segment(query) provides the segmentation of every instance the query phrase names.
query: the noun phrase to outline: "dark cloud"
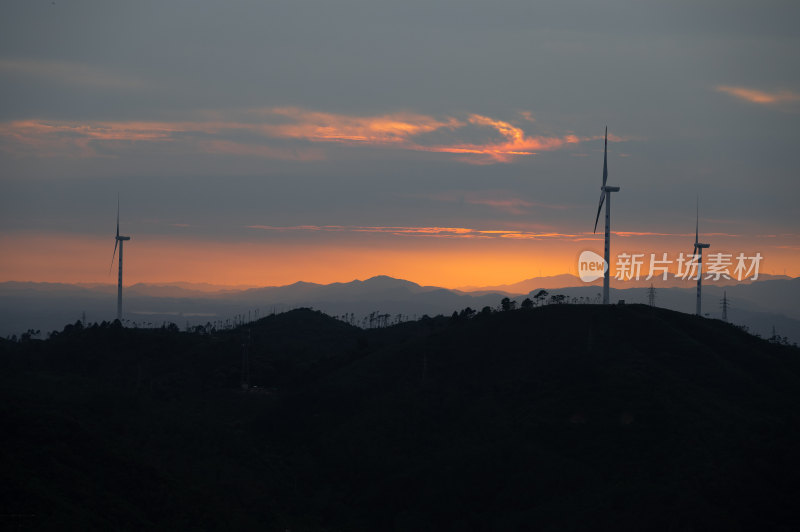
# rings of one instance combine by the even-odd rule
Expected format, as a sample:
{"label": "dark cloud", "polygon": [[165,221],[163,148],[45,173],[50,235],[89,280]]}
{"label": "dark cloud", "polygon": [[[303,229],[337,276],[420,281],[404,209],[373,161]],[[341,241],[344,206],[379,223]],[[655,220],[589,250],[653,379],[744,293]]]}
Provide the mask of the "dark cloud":
{"label": "dark cloud", "polygon": [[[798,219],[796,96],[800,93],[798,3],[735,1],[454,2],[56,2],[7,1],[0,10],[0,161],[4,190],[0,223],[5,230],[59,229],[99,235],[120,191],[135,230],[173,235],[180,230],[205,231],[212,236],[247,239],[246,225],[316,225],[485,227],[524,223],[558,227],[566,234],[591,225],[600,177],[603,126],[621,138],[610,145],[610,180],[623,188],[615,202],[615,222],[631,230],[679,232],[691,221],[696,193],[703,197],[703,212],[710,220],[734,220],[754,230],[792,231]],[[551,146],[544,142],[572,137],[580,139],[575,145]],[[400,125],[376,130],[378,118],[396,120]],[[513,141],[515,133],[501,124],[521,130],[523,141]],[[708,221],[709,229],[724,230],[723,223]]]}

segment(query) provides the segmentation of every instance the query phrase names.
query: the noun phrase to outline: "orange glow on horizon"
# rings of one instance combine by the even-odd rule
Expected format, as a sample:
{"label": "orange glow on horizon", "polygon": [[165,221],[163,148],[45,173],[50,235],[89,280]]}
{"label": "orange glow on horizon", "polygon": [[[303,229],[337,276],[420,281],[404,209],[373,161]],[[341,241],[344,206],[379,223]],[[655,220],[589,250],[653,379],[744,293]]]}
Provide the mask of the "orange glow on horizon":
{"label": "orange glow on horizon", "polygon": [[[276,286],[302,281],[321,283],[342,282],[382,275],[406,279],[424,285],[433,285],[453,288],[458,286],[512,282],[539,274],[554,275],[562,272],[556,257],[543,261],[532,249],[527,253],[504,245],[476,246],[472,239],[458,241],[457,245],[415,246],[407,238],[392,246],[362,244],[318,245],[243,242],[233,243],[182,240],[140,235],[125,244],[124,267],[124,284],[173,282],[177,281],[232,285]],[[0,238],[1,248],[15,251],[4,254],[0,266],[0,281],[10,280],[44,282],[116,282],[116,267],[109,273],[113,239],[79,236],[29,235]],[[566,264],[572,260],[572,250],[554,250]]]}
{"label": "orange glow on horizon", "polygon": [[[290,243],[270,241],[222,242],[180,239],[141,234],[125,244],[125,285],[144,283],[192,282],[225,285],[275,286],[302,281],[325,284],[386,275],[428,285],[450,288],[510,284],[534,277],[576,273],[579,253],[587,248],[602,254],[602,240],[565,239],[558,236],[537,240],[518,238],[519,232],[508,232],[500,235],[485,230],[485,238],[437,238],[434,233],[410,238],[394,235],[373,235],[370,240],[319,243],[294,241]],[[112,283],[116,282],[116,265],[109,271],[114,239],[83,236],[47,234],[21,234],[0,236],[0,246],[4,251],[0,260],[0,281],[67,282],[91,282]],[[731,238],[725,243],[718,241],[713,251],[754,253],[758,250],[764,257],[760,273],[800,275],[797,265],[800,249],[793,234],[789,244],[781,239],[766,247],[762,239],[754,238],[746,243],[738,238]],[[646,253],[645,262],[651,252],[668,252],[672,256],[691,251],[684,237],[632,237],[617,240],[611,247],[615,258],[620,253]]]}

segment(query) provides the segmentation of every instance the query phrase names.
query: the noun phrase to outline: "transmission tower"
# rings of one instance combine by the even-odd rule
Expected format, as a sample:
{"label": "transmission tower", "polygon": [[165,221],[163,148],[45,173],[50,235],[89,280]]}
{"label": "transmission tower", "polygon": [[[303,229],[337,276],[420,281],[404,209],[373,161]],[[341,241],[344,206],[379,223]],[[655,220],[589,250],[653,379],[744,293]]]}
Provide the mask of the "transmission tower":
{"label": "transmission tower", "polygon": [[248,391],[250,387],[250,363],[249,350],[251,342],[251,336],[250,329],[248,329],[246,338],[242,344],[242,362],[241,385],[242,391]]}
{"label": "transmission tower", "polygon": [[723,322],[728,320],[727,315],[728,308],[729,306],[729,302],[727,299],[726,291],[725,290],[723,297],[723,298],[720,303],[722,310],[722,318]]}
{"label": "transmission tower", "polygon": [[648,290],[648,298],[649,306],[653,307],[655,306],[656,290],[653,285],[652,283]]}

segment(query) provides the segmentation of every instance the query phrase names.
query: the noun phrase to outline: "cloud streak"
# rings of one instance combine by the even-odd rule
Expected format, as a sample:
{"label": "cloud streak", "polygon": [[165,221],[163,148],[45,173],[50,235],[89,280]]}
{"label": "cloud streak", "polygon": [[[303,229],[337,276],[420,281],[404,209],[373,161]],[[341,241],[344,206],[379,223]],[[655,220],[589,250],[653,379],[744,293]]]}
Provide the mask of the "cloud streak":
{"label": "cloud streak", "polygon": [[[312,111],[294,107],[275,107],[228,113],[209,113],[216,118],[211,120],[159,121],[76,121],[32,119],[0,123],[0,149],[8,153],[38,157],[98,157],[123,155],[135,145],[162,145],[177,153],[204,153],[247,156],[303,161],[324,159],[325,153],[310,146],[326,144],[394,149],[457,155],[456,159],[471,164],[509,163],[520,157],[532,155],[540,151],[553,151],[585,140],[569,133],[561,137],[530,136],[521,128],[508,122],[473,113],[464,119],[453,117],[440,118],[416,113],[405,112],[368,116],[359,116]],[[466,142],[467,136],[483,140]]]}
{"label": "cloud streak", "polygon": [[[249,225],[245,228],[281,233],[296,232],[372,233],[399,236],[409,236],[451,238],[501,238],[523,240],[556,240],[573,241],[602,240],[602,236],[589,232],[566,233],[549,231],[537,231],[506,229],[480,229],[459,227],[391,226],[328,225],[301,225],[291,226]],[[611,231],[615,235],[623,238],[640,237],[651,238],[655,237],[682,238],[694,237],[694,233],[682,233]],[[707,236],[735,238],[740,238],[744,235],[725,233],[703,233]]]}
{"label": "cloud streak", "polygon": [[[502,229],[481,229],[456,227],[377,226],[339,225],[305,225],[289,226],[249,225],[245,228],[281,233],[298,232],[371,233],[398,236],[448,238],[481,238],[485,239],[496,238],[523,240],[552,240],[575,241],[599,240],[603,237],[588,232],[567,233],[544,231],[533,231]],[[670,237],[691,235],[660,233],[638,232],[614,232],[615,235],[628,237],[633,236],[666,236]]]}
{"label": "cloud streak", "polygon": [[738,99],[751,103],[768,106],[782,104],[800,102],[800,93],[787,90],[781,90],[769,92],[745,87],[729,86],[717,86],[716,91],[728,94]]}
{"label": "cloud streak", "polygon": [[526,215],[537,209],[565,210],[571,208],[570,206],[532,201],[518,197],[507,191],[499,190],[489,190],[480,192],[470,191],[453,191],[432,195],[421,195],[417,197],[440,202],[451,203],[460,203],[486,207],[514,215]]}
{"label": "cloud streak", "polygon": [[72,85],[82,87],[90,87],[104,89],[124,89],[131,90],[144,88],[148,86],[142,79],[113,72],[81,63],[50,61],[22,60],[0,59],[0,74],[39,79],[50,83]]}

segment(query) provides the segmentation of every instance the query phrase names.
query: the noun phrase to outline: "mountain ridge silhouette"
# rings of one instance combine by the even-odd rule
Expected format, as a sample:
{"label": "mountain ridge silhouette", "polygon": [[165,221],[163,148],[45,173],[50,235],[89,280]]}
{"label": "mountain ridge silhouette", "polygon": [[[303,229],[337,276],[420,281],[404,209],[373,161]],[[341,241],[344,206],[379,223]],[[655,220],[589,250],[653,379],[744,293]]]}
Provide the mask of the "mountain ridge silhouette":
{"label": "mountain ridge silhouette", "polygon": [[[429,318],[366,331],[306,308],[275,315],[232,330],[193,335],[170,329],[128,329],[111,324],[87,328],[72,324],[47,341],[0,342],[0,416],[6,428],[0,447],[5,482],[0,487],[0,511],[34,516],[27,523],[36,528],[77,527],[87,530],[115,528],[258,528],[304,530],[570,529],[663,530],[686,529],[773,530],[794,528],[800,520],[795,510],[800,432],[800,350],[760,340],[727,323],[641,305],[553,305],[541,308]],[[251,392],[239,392],[243,344],[249,351]]]}

